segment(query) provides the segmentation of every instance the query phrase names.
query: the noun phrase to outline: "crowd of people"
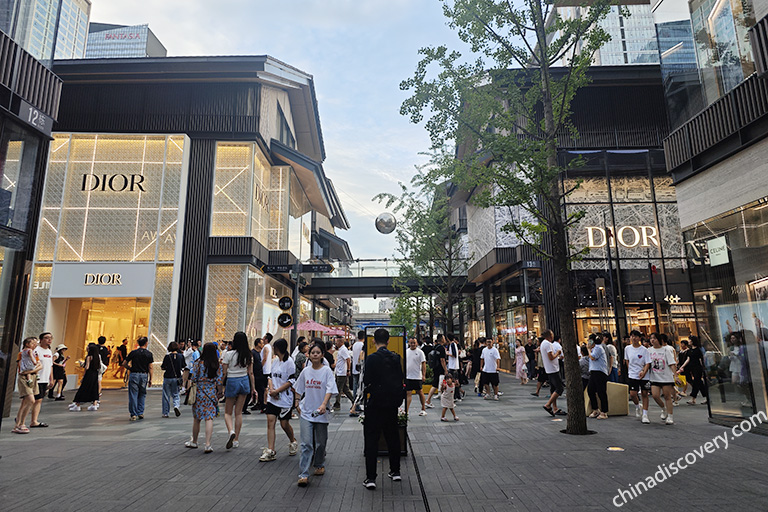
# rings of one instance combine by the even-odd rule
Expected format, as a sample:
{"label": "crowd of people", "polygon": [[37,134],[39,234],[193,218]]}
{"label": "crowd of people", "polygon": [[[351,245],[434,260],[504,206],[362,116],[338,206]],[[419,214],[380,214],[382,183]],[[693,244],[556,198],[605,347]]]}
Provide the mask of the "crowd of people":
{"label": "crowd of people", "polygon": [[[204,422],[203,454],[213,452],[214,421],[223,412],[227,432],[226,451],[239,448],[244,415],[259,413],[266,415],[267,442],[258,461],[269,462],[278,459],[277,424],[285,435],[288,456],[300,455],[298,486],[308,486],[309,477],[324,475],[329,423],[335,410],[340,412],[342,396],[350,400],[349,416],[359,416],[363,408],[361,397],[366,396],[364,425],[366,468],[365,488],[375,489],[379,437],[383,437],[388,445],[391,480],[400,481],[398,415],[409,413],[415,395],[420,400],[419,416],[427,416],[436,395],[440,398],[440,422],[459,422],[456,406],[466,398],[465,385],[484,400],[499,401],[503,393],[499,390],[500,342],[483,336],[467,347],[453,334],[439,334],[435,337],[410,338],[405,352],[406,370],[403,375],[400,356],[387,349],[389,331],[379,328],[374,335],[376,350],[365,357],[365,332],[361,330],[352,346],[338,335],[330,342],[300,337],[292,353],[286,339],[275,339],[268,333],[249,342],[247,335],[239,331],[228,342],[171,342],[159,367],[163,371],[161,417],[181,416],[182,396],[192,412],[192,434],[184,447],[197,450],[201,426]],[[682,341],[679,354],[663,333],[645,335],[633,329],[618,351],[609,333],[594,333],[579,348],[579,366],[583,387],[588,393],[592,419],[608,419],[608,382],[623,382],[629,386],[630,398],[642,423],[650,423],[648,408],[650,397],[662,408],[661,421],[673,425],[673,409],[691,386],[690,405],[696,405],[699,393],[707,401],[704,355],[697,337]],[[65,400],[67,348],[63,343],[51,350],[53,335],[47,333],[25,339],[19,357],[18,386],[21,402],[13,432],[22,434],[48,425],[39,420],[40,405],[46,393],[53,400]],[[556,403],[565,391],[562,343],[552,331],[544,330],[540,336],[516,341],[509,349],[520,385],[536,382],[535,396],[540,396],[542,388],[549,388],[544,410],[553,417],[568,415]],[[144,420],[147,388],[152,386],[155,361],[146,337],[139,337],[135,351],[116,351],[121,364],[114,374],[127,372],[129,421]],[[89,345],[81,365],[85,371],[69,409],[75,413],[86,403],[90,412],[99,410],[102,375],[109,369],[110,355],[101,336],[97,343]],[[299,434],[295,432],[290,420],[299,420]]]}

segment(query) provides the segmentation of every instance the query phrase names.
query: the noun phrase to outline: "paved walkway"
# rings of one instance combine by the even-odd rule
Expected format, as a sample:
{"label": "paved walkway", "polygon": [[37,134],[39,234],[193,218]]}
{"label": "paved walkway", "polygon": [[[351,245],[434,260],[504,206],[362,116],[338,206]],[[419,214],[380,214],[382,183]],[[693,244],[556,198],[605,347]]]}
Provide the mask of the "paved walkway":
{"label": "paved walkway", "polygon": [[[278,461],[260,464],[257,460],[266,441],[265,417],[257,414],[246,417],[240,448],[227,452],[223,446],[227,437],[222,417],[216,421],[213,455],[182,447],[191,430],[191,411],[184,406],[181,418],[160,418],[160,392],[150,390],[145,421],[128,422],[126,390],[106,391],[100,411],[68,413],[65,402],[45,402],[41,418],[52,426],[26,435],[11,434],[12,419],[4,418],[0,443],[0,510],[72,511],[97,510],[101,512],[130,510],[175,511],[427,511],[593,511],[616,510],[612,502],[618,491],[657,472],[659,466],[673,462],[718,435],[728,433],[730,447],[707,454],[694,465],[624,505],[623,510],[662,511],[698,510],[763,511],[768,509],[768,437],[750,434],[731,440],[730,430],[707,423],[705,406],[676,408],[674,427],[660,424],[658,407],[651,407],[652,425],[643,425],[633,417],[616,417],[605,421],[589,420],[597,435],[577,437],[560,434],[565,422],[554,421],[541,407],[545,399],[530,396],[531,386],[522,386],[502,375],[502,388],[506,393],[498,403],[469,396],[456,409],[462,421],[441,424],[437,407],[425,418],[412,415],[409,431],[413,450],[403,462],[403,482],[394,484],[386,479],[386,460],[380,468],[379,487],[374,493],[363,488],[362,429],[356,419],[338,414],[330,429],[326,476],[311,477],[309,488],[296,487],[298,457],[288,457],[285,437],[278,431]],[[626,449],[622,452],[607,452],[612,445]]]}

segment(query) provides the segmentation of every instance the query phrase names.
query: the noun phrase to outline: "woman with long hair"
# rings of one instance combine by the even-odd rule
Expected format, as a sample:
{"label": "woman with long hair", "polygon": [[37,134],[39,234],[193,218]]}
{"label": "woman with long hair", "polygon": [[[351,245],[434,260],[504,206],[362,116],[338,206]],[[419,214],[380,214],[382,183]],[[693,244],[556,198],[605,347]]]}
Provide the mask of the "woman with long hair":
{"label": "woman with long hair", "polygon": [[70,358],[65,353],[67,347],[63,344],[59,344],[56,348],[54,356],[52,373],[53,373],[54,384],[50,391],[54,396],[56,401],[61,401],[65,400],[64,391],[67,382],[66,371],[66,363]]}
{"label": "woman with long hair", "polygon": [[223,371],[219,361],[215,344],[209,342],[204,345],[201,355],[195,362],[191,370],[188,383],[193,383],[197,386],[195,401],[192,408],[193,414],[193,426],[191,440],[184,443],[187,448],[196,448],[200,429],[200,422],[205,420],[205,453],[212,453],[211,441],[213,430],[213,420],[217,414],[218,395],[220,394],[223,375]]}
{"label": "woman with long hair", "polygon": [[698,336],[692,335],[690,338],[691,349],[689,350],[686,362],[680,365],[678,374],[682,373],[689,376],[688,380],[692,386],[691,400],[687,402],[690,405],[696,405],[696,399],[700,391],[704,399],[701,403],[707,405],[708,397],[708,392],[704,369],[704,363],[703,354],[701,350],[701,342]]}
{"label": "woman with long hair", "polygon": [[515,359],[516,373],[516,377],[520,379],[520,384],[523,385],[527,383],[527,370],[525,360],[526,355],[525,350],[520,340],[516,338],[514,351]]}
{"label": "woman with long hair", "polygon": [[87,411],[97,411],[99,404],[99,384],[98,380],[101,368],[101,360],[99,350],[99,345],[92,343],[88,346],[86,359],[83,365],[85,372],[73,402],[69,407],[69,410],[75,412],[81,410],[80,405],[86,402],[93,402],[88,408]]}
{"label": "woman with long hair", "polygon": [[[229,434],[226,449],[239,447],[239,436],[242,425],[242,411],[247,398],[255,397],[255,387],[252,363],[253,358],[248,344],[247,335],[243,332],[236,332],[232,341],[232,349],[224,353],[222,357],[223,372],[226,379],[225,396],[225,422]],[[235,415],[233,426],[233,410]]]}
{"label": "woman with long hair", "polygon": [[282,338],[272,342],[275,356],[268,381],[266,413],[268,430],[267,435],[268,447],[264,449],[259,461],[266,462],[276,460],[275,442],[276,432],[276,423],[279,418],[282,428],[289,440],[289,455],[294,456],[298,451],[298,445],[290,421],[294,404],[294,393],[292,387],[295,381],[295,363],[288,353],[288,342]]}
{"label": "woman with long hair", "polygon": [[185,364],[184,356],[180,352],[178,343],[174,341],[168,345],[168,352],[162,361],[161,368],[164,372],[163,386],[162,391],[162,418],[169,418],[171,403],[176,417],[181,415],[180,408],[180,390],[179,388]]}
{"label": "woman with long hair", "polygon": [[302,398],[297,411],[300,417],[301,452],[300,456],[298,485],[303,487],[308,484],[310,466],[315,466],[314,475],[320,476],[325,473],[325,457],[329,423],[328,404],[333,394],[338,393],[333,372],[328,366],[324,366],[324,347],[322,343],[317,343],[312,345],[308,353],[310,364],[300,372],[296,382],[296,395]]}
{"label": "woman with long hair", "polygon": [[34,337],[29,337],[23,340],[18,369],[18,387],[21,404],[17,413],[15,426],[12,432],[19,434],[26,434],[30,432],[29,428],[25,425],[26,417],[31,411],[35,403],[34,395],[38,392],[37,375],[42,368],[42,364],[35,356],[34,351],[38,344],[38,339]]}
{"label": "woman with long hair", "polygon": [[[653,332],[650,336],[652,346],[649,350],[650,360],[650,378],[652,390],[652,396],[655,402],[662,408],[661,419],[668,425],[674,424],[673,416],[674,377],[676,370],[676,362],[673,351],[662,345],[662,335]],[[663,394],[663,402],[661,397]]]}

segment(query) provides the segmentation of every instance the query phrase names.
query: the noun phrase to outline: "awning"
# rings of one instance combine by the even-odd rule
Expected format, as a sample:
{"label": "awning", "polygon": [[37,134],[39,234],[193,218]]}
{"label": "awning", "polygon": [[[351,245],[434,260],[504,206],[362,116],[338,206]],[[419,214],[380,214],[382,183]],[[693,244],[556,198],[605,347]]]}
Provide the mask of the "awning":
{"label": "awning", "polygon": [[326,186],[326,179],[320,163],[316,162],[299,152],[285,145],[274,139],[272,139],[270,143],[271,154],[275,160],[291,166],[294,170],[308,198],[313,209],[329,218],[332,217]]}
{"label": "awning", "polygon": [[327,231],[321,228],[319,228],[317,235],[320,240],[326,242],[329,247],[328,259],[337,260],[349,261],[353,259],[350,249],[346,241]]}

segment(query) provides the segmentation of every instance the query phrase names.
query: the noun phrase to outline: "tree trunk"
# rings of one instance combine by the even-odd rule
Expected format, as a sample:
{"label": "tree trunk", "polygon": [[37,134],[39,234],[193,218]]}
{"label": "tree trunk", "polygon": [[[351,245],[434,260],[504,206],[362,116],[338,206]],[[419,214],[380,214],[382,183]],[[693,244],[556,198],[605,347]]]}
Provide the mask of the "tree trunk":
{"label": "tree trunk", "polygon": [[[573,314],[574,305],[569,276],[568,245],[563,216],[560,205],[560,188],[559,179],[554,179],[545,195],[544,199],[549,226],[547,231],[550,238],[552,258],[552,265],[555,276],[559,325],[564,357],[568,412],[566,432],[571,434],[587,435],[587,424],[582,385],[578,360],[578,353]],[[551,89],[551,79],[545,27],[541,1],[531,3],[540,51],[539,57],[544,125],[548,169],[558,169],[557,152],[557,138]]]}

